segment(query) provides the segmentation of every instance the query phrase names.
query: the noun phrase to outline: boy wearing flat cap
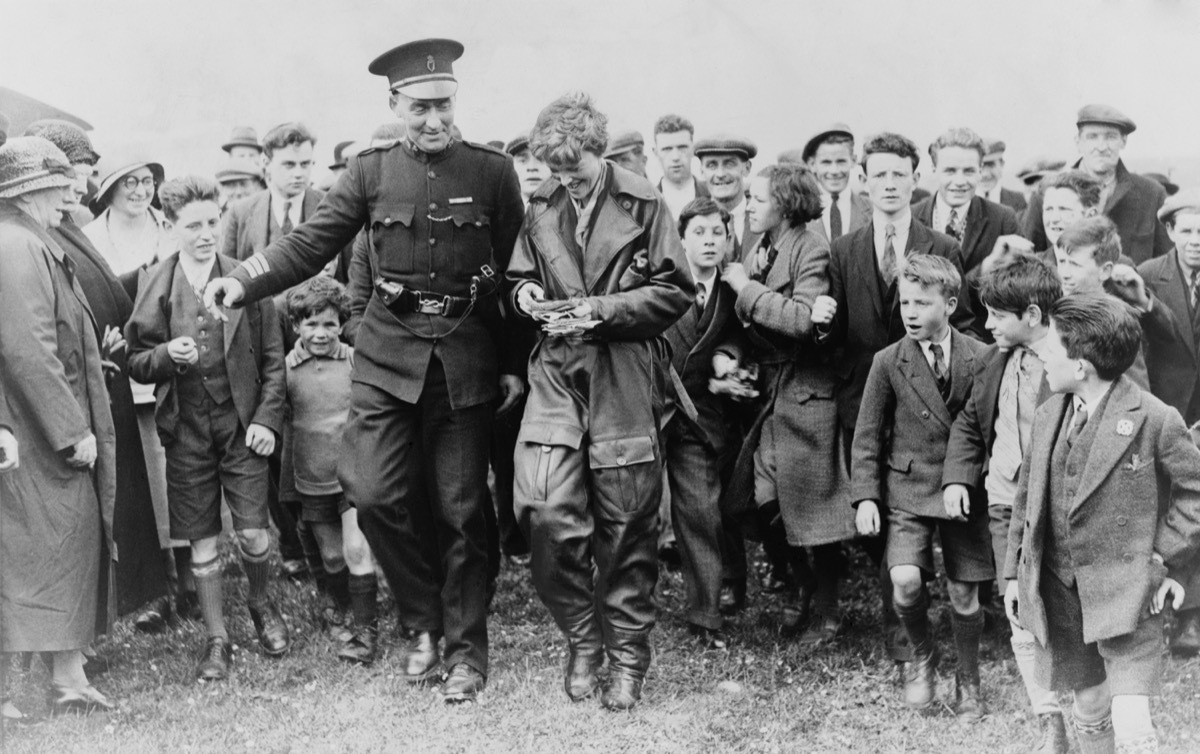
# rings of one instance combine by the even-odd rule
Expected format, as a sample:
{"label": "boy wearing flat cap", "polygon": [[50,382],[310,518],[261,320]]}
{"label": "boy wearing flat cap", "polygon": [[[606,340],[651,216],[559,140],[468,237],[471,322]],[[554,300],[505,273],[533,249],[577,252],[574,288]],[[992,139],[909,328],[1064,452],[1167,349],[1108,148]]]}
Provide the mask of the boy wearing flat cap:
{"label": "boy wearing flat cap", "polygon": [[[1129,172],[1120,158],[1129,134],[1136,130],[1136,124],[1127,116],[1109,105],[1094,104],[1081,107],[1077,117],[1077,133],[1075,141],[1080,158],[1073,166],[1089,173],[1101,183],[1100,210],[1118,226],[1123,252],[1136,264],[1167,253],[1173,246],[1157,214],[1167,195],[1163,187],[1154,181]],[[1022,220],[1021,234],[1030,239],[1036,248],[1045,248],[1047,244],[1042,229],[1042,198],[1035,193]]]}
{"label": "boy wearing flat cap", "polygon": [[442,638],[448,673],[440,688],[445,702],[473,701],[484,687],[488,670],[486,485],[492,416],[510,409],[522,395],[525,352],[512,342],[501,316],[500,271],[506,268],[522,220],[521,188],[510,158],[489,147],[459,140],[453,131],[458,83],[451,67],[464,48],[452,39],[426,39],[399,46],[374,60],[368,70],[389,79],[389,104],[405,126],[405,139],[375,145],[355,155],[314,214],[295,230],[254,255],[229,276],[209,284],[205,303],[225,316],[219,305],[239,306],[282,291],[319,272],[365,226],[372,293],[357,329],[350,410],[338,473],[347,499],[358,511],[360,525],[395,595],[408,638],[399,663],[406,681],[417,685],[440,677]]}

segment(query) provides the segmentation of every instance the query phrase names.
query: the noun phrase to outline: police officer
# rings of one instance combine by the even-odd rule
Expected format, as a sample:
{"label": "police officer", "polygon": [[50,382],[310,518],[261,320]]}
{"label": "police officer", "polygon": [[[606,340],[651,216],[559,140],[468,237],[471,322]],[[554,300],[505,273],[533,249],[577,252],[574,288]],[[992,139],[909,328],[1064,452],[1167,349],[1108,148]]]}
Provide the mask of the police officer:
{"label": "police officer", "polygon": [[507,411],[521,396],[527,351],[511,345],[501,319],[499,286],[521,224],[523,209],[518,179],[511,158],[489,147],[457,140],[452,133],[457,85],[451,65],[464,51],[460,42],[430,38],[396,47],[370,63],[369,72],[389,78],[391,107],[405,126],[405,139],[372,147],[353,157],[315,214],[290,234],[249,259],[229,277],[211,281],[204,297],[208,307],[239,306],[283,290],[319,272],[365,225],[373,289],[357,335],[351,411],[340,467],[341,482],[395,595],[408,636],[401,666],[409,683],[427,683],[439,674],[438,640],[444,634],[446,675],[440,689],[446,702],[473,700],[484,687],[488,670],[486,521],[488,447],[493,411]]}

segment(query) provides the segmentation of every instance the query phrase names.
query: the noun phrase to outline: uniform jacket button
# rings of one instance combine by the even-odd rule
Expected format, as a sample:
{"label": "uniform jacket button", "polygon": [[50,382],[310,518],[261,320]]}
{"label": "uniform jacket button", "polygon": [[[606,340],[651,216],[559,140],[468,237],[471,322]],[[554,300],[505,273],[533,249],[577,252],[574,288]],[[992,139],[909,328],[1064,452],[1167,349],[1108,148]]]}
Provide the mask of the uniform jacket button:
{"label": "uniform jacket button", "polygon": [[926,410],[923,410],[921,414],[922,418],[928,418],[930,417],[930,413]]}
{"label": "uniform jacket button", "polygon": [[436,279],[437,275],[437,271],[431,271],[429,275],[430,279]]}
{"label": "uniform jacket button", "polygon": [[627,210],[631,209],[632,205],[631,201],[627,199],[626,199],[622,201],[622,207]]}
{"label": "uniform jacket button", "polygon": [[430,237],[428,241],[428,245],[431,246],[435,246],[436,244],[436,238]]}
{"label": "uniform jacket button", "polygon": [[438,206],[436,202],[432,202],[429,204],[429,208],[431,211],[436,210],[437,210]]}
{"label": "uniform jacket button", "polygon": [[390,216],[385,218],[384,217],[383,223],[386,227],[391,225],[393,221],[391,217]]}
{"label": "uniform jacket button", "polygon": [[617,464],[620,466],[625,466],[627,461],[625,457],[618,457],[617,460]]}
{"label": "uniform jacket button", "polygon": [[429,172],[428,170],[428,177],[431,179],[435,179],[436,175],[434,171],[430,170]]}
{"label": "uniform jacket button", "polygon": [[548,453],[552,450],[551,446],[547,445],[543,445],[542,448],[542,452],[544,453]]}
{"label": "uniform jacket button", "polygon": [[1128,519],[1124,516],[1119,516],[1117,519],[1118,526],[1126,526]]}

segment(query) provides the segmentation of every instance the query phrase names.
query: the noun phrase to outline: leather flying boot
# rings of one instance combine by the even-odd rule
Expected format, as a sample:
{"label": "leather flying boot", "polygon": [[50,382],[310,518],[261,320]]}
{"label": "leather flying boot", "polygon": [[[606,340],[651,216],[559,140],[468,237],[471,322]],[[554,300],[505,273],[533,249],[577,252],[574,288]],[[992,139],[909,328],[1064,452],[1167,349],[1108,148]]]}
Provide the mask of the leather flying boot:
{"label": "leather flying boot", "polygon": [[646,673],[651,662],[651,651],[648,632],[629,632],[616,629],[610,629],[607,652],[610,666],[610,678],[601,698],[602,706],[611,711],[622,711],[631,709],[640,701]]}
{"label": "leather flying boot", "polygon": [[565,668],[564,689],[568,697],[574,702],[581,701],[595,694],[600,685],[597,672],[603,663],[604,656],[603,641],[600,627],[595,623],[594,611],[588,610],[576,620],[565,624],[568,642],[568,655]]}
{"label": "leather flying boot", "polygon": [[432,632],[426,631],[418,631],[411,634],[402,651],[401,662],[406,682],[413,684],[419,684],[428,682],[436,677],[440,664],[440,655],[438,647],[440,636]]}
{"label": "leather flying boot", "polygon": [[1040,728],[1040,738],[1032,750],[1033,754],[1068,754],[1069,747],[1063,714],[1059,712],[1038,714],[1038,720]]}

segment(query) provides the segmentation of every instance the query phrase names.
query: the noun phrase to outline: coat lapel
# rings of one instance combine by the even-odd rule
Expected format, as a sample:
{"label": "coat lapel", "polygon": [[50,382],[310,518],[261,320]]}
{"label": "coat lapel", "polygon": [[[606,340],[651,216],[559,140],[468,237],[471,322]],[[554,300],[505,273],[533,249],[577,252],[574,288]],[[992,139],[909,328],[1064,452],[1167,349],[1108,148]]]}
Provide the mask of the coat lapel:
{"label": "coat lapel", "polygon": [[[949,428],[952,422],[948,407],[937,388],[935,380],[919,344],[910,338],[904,337],[898,354],[909,386],[937,419]],[[952,351],[951,357],[952,361],[957,357]],[[952,370],[952,382],[954,377]]]}
{"label": "coat lapel", "polygon": [[[225,352],[228,355],[232,343],[244,317],[245,307],[239,307],[225,310],[229,319],[223,325],[224,344]],[[228,275],[237,267],[237,263],[227,257],[219,255],[216,258],[216,265],[219,272],[222,276]]]}
{"label": "coat lapel", "polygon": [[1040,522],[1049,509],[1049,497],[1050,491],[1049,478],[1050,462],[1057,436],[1065,414],[1070,403],[1069,396],[1062,394],[1052,394],[1045,404],[1038,411],[1035,418],[1029,452],[1029,457],[1035,462],[1029,463],[1026,505],[1026,521],[1032,524],[1034,536],[1039,545],[1043,536]]}
{"label": "coat lapel", "polygon": [[323,194],[308,188],[305,192],[302,211],[302,222],[311,218],[315,213],[323,198]]}
{"label": "coat lapel", "polygon": [[[982,365],[982,372],[979,387],[979,395],[997,396],[997,400],[991,400],[977,404],[980,412],[979,419],[980,426],[992,428],[990,433],[994,434],[994,429],[1000,386],[1008,361],[1009,352],[1001,351],[997,346],[993,345],[976,361],[977,366]],[[988,436],[987,440],[990,444],[992,438]]]}
{"label": "coat lapel", "polygon": [[269,237],[270,207],[270,189],[261,191],[250,215],[247,231],[250,239],[249,247],[255,252],[260,251],[268,245]]}
{"label": "coat lapel", "polygon": [[[551,268],[551,273],[569,294],[575,296],[587,295],[579,262],[571,250],[576,248],[575,243],[566,218],[557,210],[547,209],[536,214],[529,226],[528,233],[533,242]],[[561,187],[555,190],[567,191]]]}
{"label": "coat lapel", "polygon": [[1124,166],[1123,162],[1119,161],[1116,172],[1116,180],[1113,192],[1109,198],[1103,211],[1107,215],[1113,207],[1117,205],[1121,200],[1129,191],[1131,187],[1129,172]]}
{"label": "coat lapel", "polygon": [[1155,289],[1155,293],[1175,316],[1173,318],[1177,324],[1179,339],[1183,341],[1193,361],[1196,357],[1195,346],[1192,323],[1184,314],[1190,311],[1187,286],[1179,267],[1178,250],[1173,249],[1167,256],[1161,270]]}
{"label": "coat lapel", "polygon": [[[976,249],[980,239],[987,229],[989,213],[986,211],[985,200],[977,196],[971,200],[968,210],[964,235],[962,243],[963,261],[963,266],[965,270],[973,269],[982,259],[975,259],[980,250]],[[988,249],[982,252],[986,254],[992,250]]]}
{"label": "coat lapel", "polygon": [[584,251],[584,277],[587,292],[592,293],[594,287],[604,274],[614,256],[641,234],[642,228],[629,213],[627,209],[609,189],[612,185],[610,174],[609,183],[596,208],[597,215],[593,224],[593,229]]}
{"label": "coat lapel", "polygon": [[1112,472],[1137,436],[1146,416],[1141,407],[1140,389],[1126,377],[1121,377],[1112,387],[1089,453],[1071,509],[1075,509],[1086,500]]}
{"label": "coat lapel", "polygon": [[876,264],[873,223],[869,222],[853,239],[849,250],[853,269],[854,284],[864,291],[871,304],[877,322],[883,320],[883,303],[879,290],[879,275]]}

